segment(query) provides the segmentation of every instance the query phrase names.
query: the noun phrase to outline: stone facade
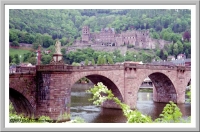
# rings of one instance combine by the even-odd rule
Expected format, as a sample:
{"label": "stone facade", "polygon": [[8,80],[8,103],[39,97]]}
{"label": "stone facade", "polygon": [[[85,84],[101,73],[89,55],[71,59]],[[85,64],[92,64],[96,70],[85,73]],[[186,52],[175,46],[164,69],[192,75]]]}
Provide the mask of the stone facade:
{"label": "stone facade", "polygon": [[10,101],[12,102],[15,109],[17,113],[23,114],[26,116],[31,117],[34,115],[35,115],[37,103],[36,100],[36,91],[37,93],[36,86],[36,74],[34,73],[28,73],[24,74],[18,73],[11,73],[9,77],[9,87]]}
{"label": "stone facade", "polygon": [[[25,107],[20,107],[20,109],[26,109],[21,111],[27,113],[35,113],[35,117],[38,117],[42,115],[50,116],[54,120],[58,120],[63,121],[70,120],[71,89],[74,84],[81,78],[86,77],[91,80],[94,84],[101,82],[113,91],[114,95],[120,99],[123,102],[130,106],[131,109],[135,109],[137,101],[137,94],[142,83],[146,77],[150,78],[154,85],[153,96],[154,101],[159,102],[166,102],[173,101],[176,103],[185,103],[185,93],[186,87],[188,83],[191,79],[191,68],[182,66],[163,66],[159,65],[157,66],[145,64],[140,64],[124,63],[126,64],[114,65],[88,66],[79,66],[57,65],[37,65],[36,70],[36,74],[30,74],[20,73],[10,74],[10,89],[13,89],[18,92],[21,97],[20,99],[25,100],[21,105]],[[103,102],[102,107],[111,108],[119,108],[116,104],[111,101],[108,101],[104,103]],[[10,100],[15,103],[20,100],[16,98],[14,94],[10,94]],[[27,82],[23,80],[26,80],[35,84],[28,89],[27,86]],[[34,107],[33,111],[30,110]],[[23,69],[18,71],[24,71]],[[27,108],[28,105],[31,108]]]}
{"label": "stone facade", "polygon": [[164,45],[172,43],[172,42],[167,41],[163,40],[159,40],[151,38],[149,34],[149,30],[143,31],[139,31],[135,30],[118,33],[119,34],[115,33],[115,32],[114,28],[104,28],[98,33],[91,33],[88,26],[84,26],[82,29],[82,39],[81,41],[77,41],[73,44],[76,45],[84,45],[86,44],[100,46],[115,46],[128,45],[132,45],[136,48],[149,49],[155,49],[157,44],[161,49],[162,47],[163,49]]}

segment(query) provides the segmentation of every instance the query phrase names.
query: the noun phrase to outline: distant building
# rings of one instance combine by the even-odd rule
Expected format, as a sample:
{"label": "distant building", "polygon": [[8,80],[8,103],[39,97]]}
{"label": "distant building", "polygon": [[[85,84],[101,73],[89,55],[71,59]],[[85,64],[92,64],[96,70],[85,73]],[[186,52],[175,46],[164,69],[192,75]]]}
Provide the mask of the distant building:
{"label": "distant building", "polygon": [[9,68],[9,73],[15,73],[16,71],[16,65],[11,65]]}
{"label": "distant building", "polygon": [[129,63],[136,64],[143,64],[143,62],[142,61],[138,62],[130,61],[125,61],[125,63]]}
{"label": "distant building", "polygon": [[185,66],[191,66],[191,59],[189,58],[190,59],[185,59]]}
{"label": "distant building", "polygon": [[171,61],[153,61],[153,62],[149,64],[154,65],[164,65],[175,66],[175,64]]}
{"label": "distant building", "polygon": [[149,30],[134,30],[122,32],[120,33],[116,33],[114,28],[102,28],[99,33],[92,33],[90,32],[90,28],[87,26],[83,26],[82,29],[82,38],[79,42],[77,39],[74,43],[76,45],[87,45],[106,46],[116,46],[127,45],[131,45],[135,47],[136,48],[155,49],[156,45],[158,44],[158,45],[161,49],[163,48],[165,44],[171,44],[172,42],[159,39],[155,39],[151,38],[149,34]]}
{"label": "distant building", "polygon": [[179,54],[177,57],[177,59],[186,59],[186,55],[184,54]]}
{"label": "distant building", "polygon": [[153,84],[149,77],[148,77],[146,78],[145,78],[140,87],[141,88],[153,88]]}
{"label": "distant building", "polygon": [[170,61],[177,66],[185,66],[185,62],[184,59],[178,59]]}
{"label": "distant building", "polygon": [[30,63],[21,63],[20,66],[25,66],[29,67],[30,66],[34,66]]}
{"label": "distant building", "polygon": [[51,51],[49,50],[45,50],[44,53],[47,54],[51,53]]}
{"label": "distant building", "polygon": [[173,63],[178,66],[191,66],[191,59],[189,58],[186,59],[186,55],[184,54],[180,54],[178,55],[176,60],[172,60],[172,64]]}
{"label": "distant building", "polygon": [[168,56],[167,61],[170,61],[175,60],[175,56]]}

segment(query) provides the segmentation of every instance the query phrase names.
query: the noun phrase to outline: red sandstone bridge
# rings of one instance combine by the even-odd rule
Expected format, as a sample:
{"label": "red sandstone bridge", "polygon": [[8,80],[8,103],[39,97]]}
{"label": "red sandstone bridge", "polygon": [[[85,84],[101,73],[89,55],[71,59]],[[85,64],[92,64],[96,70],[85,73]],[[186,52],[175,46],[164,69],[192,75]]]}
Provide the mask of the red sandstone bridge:
{"label": "red sandstone bridge", "polygon": [[[18,113],[22,113],[28,116],[33,116],[38,117],[43,115],[51,117],[54,120],[58,120],[59,117],[65,113],[70,114],[71,93],[71,89],[74,84],[81,78],[86,77],[91,80],[95,84],[101,82],[105,85],[110,89],[111,89],[115,96],[119,98],[123,102],[130,106],[132,109],[136,108],[137,98],[137,94],[140,86],[146,77],[149,77],[154,85],[153,92],[153,100],[156,102],[166,102],[173,101],[176,103],[185,103],[185,93],[186,87],[191,78],[191,68],[182,66],[159,66],[144,64],[140,65],[140,64],[125,63],[120,65],[112,65],[90,66],[80,66],[58,65],[38,65],[35,67],[19,67],[16,69],[16,73],[10,73],[9,78],[9,86],[10,100],[13,103],[14,107]],[[118,108],[118,106],[110,101],[108,101],[101,105],[107,108]],[[65,120],[69,120],[69,116],[68,119],[65,118]]]}

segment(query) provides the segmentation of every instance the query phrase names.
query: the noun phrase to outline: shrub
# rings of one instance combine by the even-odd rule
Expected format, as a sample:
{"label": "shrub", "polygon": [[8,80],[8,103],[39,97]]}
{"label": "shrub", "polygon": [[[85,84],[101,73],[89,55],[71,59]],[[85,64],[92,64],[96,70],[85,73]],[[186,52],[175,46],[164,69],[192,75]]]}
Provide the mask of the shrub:
{"label": "shrub", "polygon": [[164,108],[162,112],[159,116],[161,118],[158,118],[154,121],[157,122],[166,122],[171,123],[169,122],[174,123],[180,122],[180,120],[182,116],[182,114],[180,110],[176,104],[173,103],[175,102],[170,101],[169,104],[167,104]]}
{"label": "shrub", "polygon": [[121,106],[119,107],[121,107],[124,114],[127,118],[127,123],[151,123],[152,121],[151,117],[149,116],[144,115],[140,112],[136,110],[135,111],[131,110],[129,106],[123,103],[116,97],[114,97],[114,95],[111,90],[108,90],[108,88],[100,82],[101,83],[99,83],[92,88],[88,90],[85,91],[93,94],[93,97],[90,99],[88,100],[93,101],[93,104],[98,105],[99,105],[105,101],[108,100],[114,100],[115,103],[119,105]]}
{"label": "shrub", "polygon": [[152,122],[159,123],[174,123],[181,122],[185,123],[190,122],[190,118],[189,116],[186,120],[182,118],[182,114],[180,110],[176,104],[173,103],[175,102],[170,101],[164,108],[161,114],[160,113],[160,118],[158,118],[153,121],[152,120],[150,116],[144,115],[139,111],[137,110],[131,110],[129,106],[123,103],[116,97],[114,97],[114,95],[111,90],[108,90],[108,88],[100,82],[92,88],[88,90],[85,91],[93,94],[93,97],[90,99],[88,100],[93,101],[93,104],[98,105],[102,104],[104,101],[108,100],[112,100],[121,107],[123,112],[127,119],[127,123],[154,123]]}

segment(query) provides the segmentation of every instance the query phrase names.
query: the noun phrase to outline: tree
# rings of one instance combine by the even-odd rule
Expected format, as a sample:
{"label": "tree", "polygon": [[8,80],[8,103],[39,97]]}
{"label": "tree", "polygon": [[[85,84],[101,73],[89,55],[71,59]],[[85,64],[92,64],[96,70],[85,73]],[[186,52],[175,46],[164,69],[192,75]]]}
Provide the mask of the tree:
{"label": "tree", "polygon": [[10,42],[17,41],[17,43],[19,39],[17,33],[12,31],[13,30],[9,30],[9,40]]}
{"label": "tree", "polygon": [[37,42],[35,42],[32,44],[33,48],[33,49],[37,50],[39,45],[39,43]]}
{"label": "tree", "polygon": [[85,61],[85,66],[88,66],[89,62],[87,58]]}
{"label": "tree", "polygon": [[42,64],[49,64],[52,58],[50,55],[42,55],[41,62],[42,60]]}
{"label": "tree", "polygon": [[173,46],[173,53],[176,57],[177,56],[179,52],[178,45],[176,42]]}
{"label": "tree", "polygon": [[179,41],[177,41],[179,52],[179,53],[183,53],[183,44]]}
{"label": "tree", "polygon": [[94,67],[95,64],[94,57],[91,62]]}
{"label": "tree", "polygon": [[36,57],[32,57],[28,59],[28,62],[32,64],[33,65],[37,64],[36,63]]}
{"label": "tree", "polygon": [[11,46],[14,46],[19,47],[19,43],[17,41],[13,41],[11,44]]}
{"label": "tree", "polygon": [[107,58],[109,64],[114,64],[113,59],[112,60],[111,56],[108,55]]}
{"label": "tree", "polygon": [[54,42],[50,35],[46,34],[44,35],[43,36],[43,45],[41,45],[45,48],[47,48],[51,45],[53,45],[53,41]]}
{"label": "tree", "polygon": [[183,36],[184,42],[186,39],[189,43],[191,36],[189,32],[190,31],[185,31],[187,32],[184,32]]}
{"label": "tree", "polygon": [[80,63],[73,62],[72,65],[73,66],[81,66]]}
{"label": "tree", "polygon": [[9,55],[9,63],[12,63],[14,57],[11,55]]}
{"label": "tree", "polygon": [[61,51],[62,55],[65,55],[66,53],[66,52],[65,48],[62,48]]}
{"label": "tree", "polygon": [[15,63],[18,64],[20,63],[19,55],[17,54],[14,55],[15,61]]}

